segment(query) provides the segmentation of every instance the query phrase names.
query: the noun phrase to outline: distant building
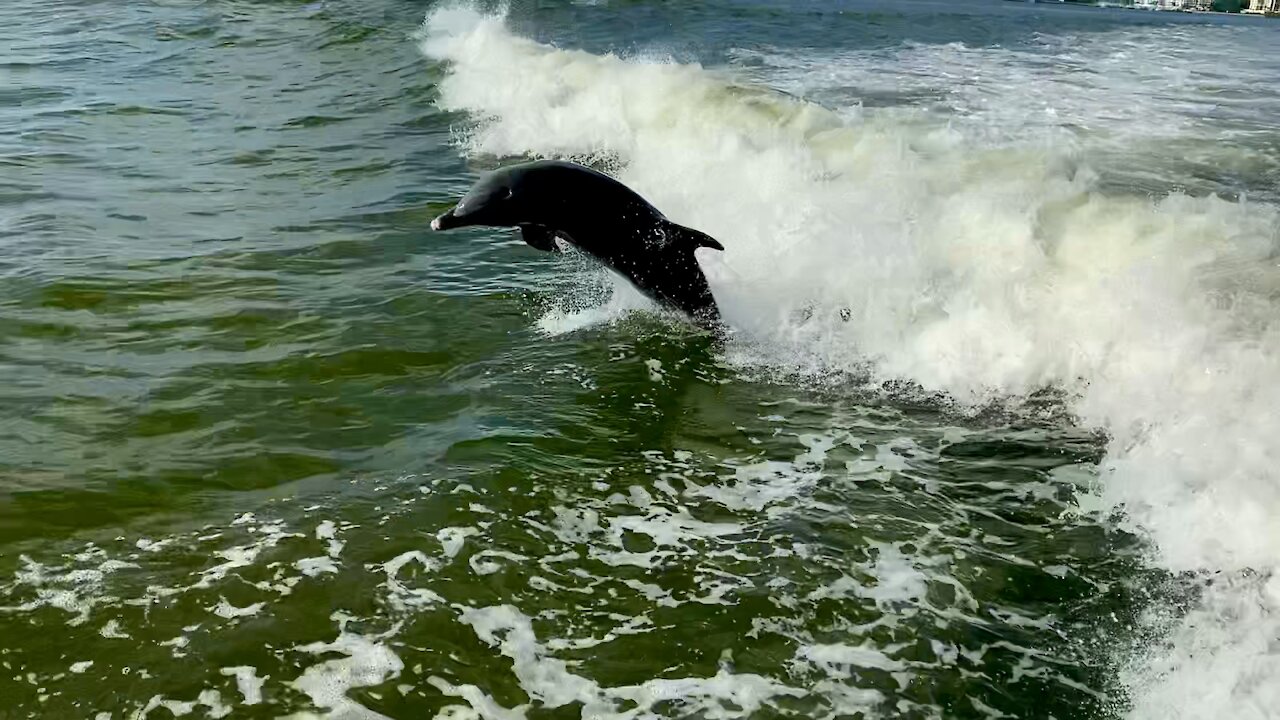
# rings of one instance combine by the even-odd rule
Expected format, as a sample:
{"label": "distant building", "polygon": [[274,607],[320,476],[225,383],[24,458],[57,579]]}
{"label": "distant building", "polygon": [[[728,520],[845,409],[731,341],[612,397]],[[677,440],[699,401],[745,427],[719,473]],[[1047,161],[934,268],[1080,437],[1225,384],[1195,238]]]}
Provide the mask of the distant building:
{"label": "distant building", "polygon": [[1242,11],[1249,13],[1280,13],[1280,0],[1244,0],[1242,3]]}

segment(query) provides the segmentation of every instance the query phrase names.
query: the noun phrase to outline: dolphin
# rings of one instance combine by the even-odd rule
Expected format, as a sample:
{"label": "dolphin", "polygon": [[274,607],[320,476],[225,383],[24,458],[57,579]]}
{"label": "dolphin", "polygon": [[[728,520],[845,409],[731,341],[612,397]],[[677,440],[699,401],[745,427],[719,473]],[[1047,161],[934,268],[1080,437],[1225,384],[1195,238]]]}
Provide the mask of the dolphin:
{"label": "dolphin", "polygon": [[432,230],[441,231],[470,226],[517,227],[524,241],[539,251],[557,252],[557,238],[590,255],[629,280],[636,288],[662,305],[683,311],[700,325],[717,325],[720,315],[706,278],[696,260],[694,251],[703,246],[723,251],[723,245],[704,233],[666,220],[665,216],[634,191],[608,175],[572,162],[545,160],[507,166],[483,175],[454,207],[432,221]]}

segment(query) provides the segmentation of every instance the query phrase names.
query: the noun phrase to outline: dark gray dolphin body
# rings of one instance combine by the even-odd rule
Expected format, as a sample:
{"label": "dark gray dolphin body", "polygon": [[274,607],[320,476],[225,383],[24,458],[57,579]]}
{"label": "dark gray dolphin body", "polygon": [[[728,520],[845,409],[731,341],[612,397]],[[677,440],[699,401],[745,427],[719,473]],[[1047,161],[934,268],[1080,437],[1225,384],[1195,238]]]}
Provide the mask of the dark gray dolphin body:
{"label": "dark gray dolphin body", "polygon": [[482,177],[454,208],[432,221],[432,229],[439,231],[468,226],[518,227],[526,243],[542,251],[556,251],[556,236],[591,255],[631,281],[642,292],[662,304],[683,311],[700,323],[711,325],[719,320],[719,312],[705,277],[693,253],[699,246],[723,250],[721,243],[700,232],[669,221],[638,194],[611,177],[581,165],[560,161],[537,161],[500,168]]}

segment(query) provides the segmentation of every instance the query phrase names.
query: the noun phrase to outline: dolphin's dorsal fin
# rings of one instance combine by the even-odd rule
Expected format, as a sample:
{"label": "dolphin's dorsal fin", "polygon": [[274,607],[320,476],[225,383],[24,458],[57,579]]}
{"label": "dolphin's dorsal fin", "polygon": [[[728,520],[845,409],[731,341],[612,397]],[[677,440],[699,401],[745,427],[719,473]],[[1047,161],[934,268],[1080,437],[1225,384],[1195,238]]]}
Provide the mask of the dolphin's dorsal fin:
{"label": "dolphin's dorsal fin", "polygon": [[702,247],[707,247],[722,251],[725,249],[722,244],[708,235],[697,230],[664,220],[665,224],[664,230],[670,244],[678,246],[685,246],[693,248]]}

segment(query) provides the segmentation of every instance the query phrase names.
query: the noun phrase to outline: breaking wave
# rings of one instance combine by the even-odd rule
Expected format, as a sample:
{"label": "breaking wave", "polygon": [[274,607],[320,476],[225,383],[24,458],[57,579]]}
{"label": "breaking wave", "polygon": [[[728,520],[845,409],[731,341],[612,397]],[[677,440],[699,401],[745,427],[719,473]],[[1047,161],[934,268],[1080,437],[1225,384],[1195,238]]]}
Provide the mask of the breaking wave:
{"label": "breaking wave", "polygon": [[[705,68],[662,58],[603,56],[548,46],[512,34],[500,18],[455,6],[431,13],[420,40],[425,55],[449,64],[439,92],[443,108],[467,112],[476,122],[461,141],[471,155],[569,157],[605,164],[673,219],[721,238],[728,251],[700,255],[725,316],[736,332],[726,354],[738,367],[808,374],[869,373],[875,381],[906,381],[971,408],[1055,389],[1078,426],[1106,432],[1106,458],[1081,468],[1092,480],[1076,500],[1113,512],[1121,525],[1147,539],[1154,567],[1203,579],[1189,612],[1151,612],[1154,641],[1119,657],[1133,717],[1262,717],[1280,702],[1280,572],[1280,346],[1277,212],[1271,205],[1170,193],[1156,199],[1104,189],[1080,149],[1091,141],[1001,142],[936,114],[827,107],[772,91],[768,73]],[[520,634],[523,620],[496,608],[470,617],[478,632],[500,623]],[[950,49],[970,63],[1001,63],[1000,51]],[[515,658],[533,673],[544,662],[535,650]],[[630,300],[612,305],[615,315],[635,306]],[[543,324],[565,326],[558,314]]]}

